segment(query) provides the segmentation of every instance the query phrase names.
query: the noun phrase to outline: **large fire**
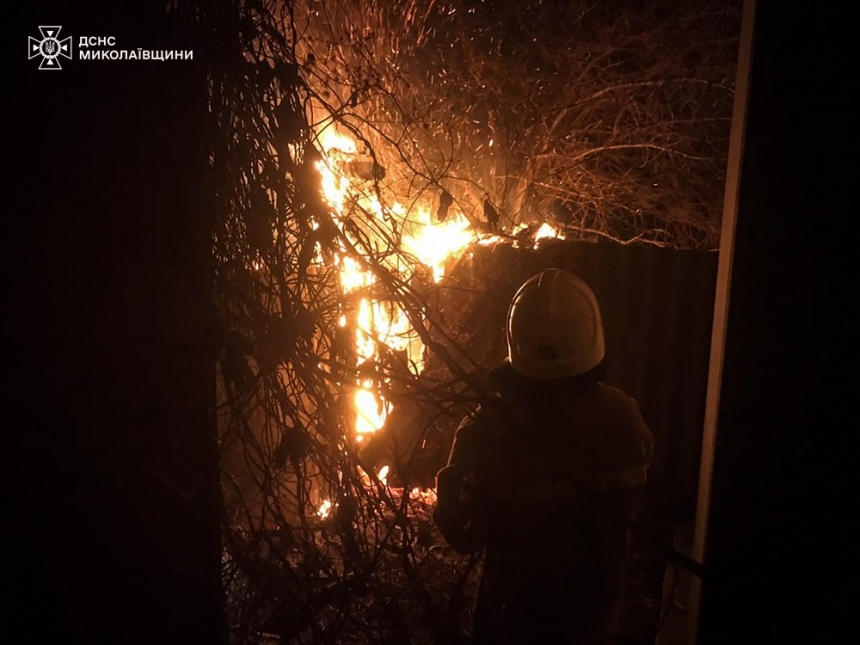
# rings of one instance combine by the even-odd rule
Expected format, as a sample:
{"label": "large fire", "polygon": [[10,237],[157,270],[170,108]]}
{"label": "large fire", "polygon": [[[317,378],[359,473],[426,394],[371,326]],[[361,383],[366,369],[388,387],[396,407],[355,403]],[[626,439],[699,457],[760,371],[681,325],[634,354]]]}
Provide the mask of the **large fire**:
{"label": "large fire", "polygon": [[[471,244],[501,239],[496,236],[480,235],[464,213],[453,209],[443,221],[433,219],[431,203],[413,203],[408,210],[399,203],[382,204],[372,182],[353,179],[345,170],[358,158],[357,142],[328,126],[318,134],[318,143],[323,159],[317,163],[324,197],[333,210],[335,222],[341,227],[347,211],[362,214],[365,227],[385,245],[396,241],[399,253],[391,253],[387,269],[405,281],[418,274],[426,276],[435,283],[442,281],[451,262],[461,256]],[[343,253],[335,258],[343,294],[357,296],[358,303],[354,310],[342,313],[339,322],[340,327],[352,326],[355,330],[354,349],[358,366],[380,360],[383,349],[405,353],[409,369],[416,375],[424,370],[424,345],[405,314],[394,302],[382,299],[374,291],[377,277],[343,249]],[[352,398],[354,412],[353,427],[355,441],[362,441],[366,435],[382,428],[390,411],[390,403],[382,397],[371,379],[358,382]],[[410,493],[410,498],[429,502],[435,501],[435,491],[414,489]],[[561,235],[550,226],[543,223],[534,240]],[[322,518],[331,512],[331,502],[325,499],[317,512]],[[384,465],[378,473],[379,480],[385,483],[389,467]]]}
{"label": "large fire", "polygon": [[[318,141],[323,157],[317,166],[321,176],[323,193],[327,201],[334,209],[336,222],[343,218],[347,203],[373,221],[372,230],[387,241],[399,238],[401,254],[393,254],[389,269],[407,280],[421,268],[437,283],[444,278],[446,264],[479,239],[463,213],[455,213],[443,222],[433,222],[429,205],[414,205],[409,213],[399,202],[383,207],[375,190],[367,190],[343,171],[357,155],[356,142],[328,127],[320,133]],[[345,294],[356,293],[362,294],[355,311],[343,314],[340,324],[344,326],[353,321],[355,329],[354,350],[359,364],[379,360],[381,347],[405,353],[410,370],[417,375],[424,369],[424,346],[404,312],[393,302],[377,299],[372,295],[372,288],[376,283],[376,276],[353,258],[345,254],[335,259],[339,268],[340,284]],[[357,440],[383,426],[390,406],[373,390],[371,381],[364,381],[356,391],[353,399],[355,411],[354,428]]]}

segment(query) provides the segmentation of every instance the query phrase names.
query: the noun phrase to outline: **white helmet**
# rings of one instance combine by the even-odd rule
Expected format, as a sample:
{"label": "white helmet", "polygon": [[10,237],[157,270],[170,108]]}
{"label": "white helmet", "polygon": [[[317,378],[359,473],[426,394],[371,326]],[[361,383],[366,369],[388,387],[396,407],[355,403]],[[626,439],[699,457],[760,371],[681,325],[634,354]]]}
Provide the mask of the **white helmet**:
{"label": "white helmet", "polygon": [[555,268],[545,270],[526,281],[512,299],[507,318],[507,337],[509,357],[513,370],[525,376],[536,379],[562,379],[584,374],[600,364],[605,354],[604,330],[598,302],[590,287],[581,279],[569,272]]}

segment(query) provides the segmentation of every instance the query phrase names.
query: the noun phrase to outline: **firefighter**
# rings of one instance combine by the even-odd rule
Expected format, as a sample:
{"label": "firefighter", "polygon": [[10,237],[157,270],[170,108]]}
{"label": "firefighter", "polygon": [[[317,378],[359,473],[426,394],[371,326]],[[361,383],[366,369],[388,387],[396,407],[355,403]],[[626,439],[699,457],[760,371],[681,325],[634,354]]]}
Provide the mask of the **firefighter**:
{"label": "firefighter", "polygon": [[604,384],[604,332],[598,301],[586,283],[568,271],[550,268],[524,282],[510,303],[506,326],[508,357],[490,376],[492,394],[459,425],[446,467],[437,474],[436,524],[452,548],[467,554],[486,548],[472,632],[474,645],[518,643],[597,645],[611,644],[624,582],[628,544],[627,526],[633,502],[641,497],[653,451],[653,438],[634,400],[620,390]]}

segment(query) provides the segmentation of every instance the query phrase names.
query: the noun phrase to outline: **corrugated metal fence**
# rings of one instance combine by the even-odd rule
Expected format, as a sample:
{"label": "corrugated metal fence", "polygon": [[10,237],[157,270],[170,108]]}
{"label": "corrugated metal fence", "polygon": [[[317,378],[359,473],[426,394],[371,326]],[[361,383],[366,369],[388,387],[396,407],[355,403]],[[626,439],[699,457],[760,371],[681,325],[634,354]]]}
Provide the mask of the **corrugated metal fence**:
{"label": "corrugated metal fence", "polygon": [[573,270],[592,286],[602,306],[606,332],[608,382],[625,390],[639,402],[642,413],[656,437],[655,455],[650,476],[652,493],[678,512],[691,513],[695,507],[716,278],[717,254],[669,250],[656,247],[548,240],[536,251],[524,251],[501,245],[476,249],[452,274],[452,288],[469,284],[468,302],[448,307],[447,321],[469,345],[483,347],[479,361],[488,364],[504,354],[503,327],[508,302],[521,282],[542,269],[554,266]]}

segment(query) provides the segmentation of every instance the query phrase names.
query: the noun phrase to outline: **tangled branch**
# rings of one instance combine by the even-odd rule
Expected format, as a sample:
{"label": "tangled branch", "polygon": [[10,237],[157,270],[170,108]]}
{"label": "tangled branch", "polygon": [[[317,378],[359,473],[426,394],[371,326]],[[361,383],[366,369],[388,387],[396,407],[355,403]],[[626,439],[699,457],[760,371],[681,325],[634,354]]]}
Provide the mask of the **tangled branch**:
{"label": "tangled branch", "polygon": [[[478,397],[487,354],[470,348],[469,308],[490,295],[463,269],[441,285],[406,242],[434,212],[437,222],[458,209],[477,233],[491,233],[510,249],[548,220],[572,237],[597,235],[616,240],[691,248],[714,248],[731,99],[732,10],[701,2],[670,10],[661,2],[646,11],[600,9],[585,2],[512,3],[398,0],[235,0],[209,10],[214,36],[210,91],[213,184],[218,210],[213,238],[216,303],[221,334],[218,418],[223,480],[224,582],[234,643],[261,642],[266,634],[280,642],[452,642],[463,630],[475,580],[475,561],[449,553],[432,527],[432,468],[416,468],[415,460],[443,461],[455,422]],[[381,441],[357,441],[357,396],[367,396],[388,413]],[[380,306],[371,315],[408,321],[407,330],[394,335],[361,323],[358,315],[367,302]],[[337,200],[323,193],[324,174],[352,176],[351,189]],[[358,149],[341,154],[323,139],[334,131],[348,135]],[[353,285],[344,278],[348,265],[363,277]],[[377,469],[385,462],[396,476],[385,482]],[[373,344],[369,355],[356,346],[361,337]],[[420,357],[403,348],[423,346]]]}

